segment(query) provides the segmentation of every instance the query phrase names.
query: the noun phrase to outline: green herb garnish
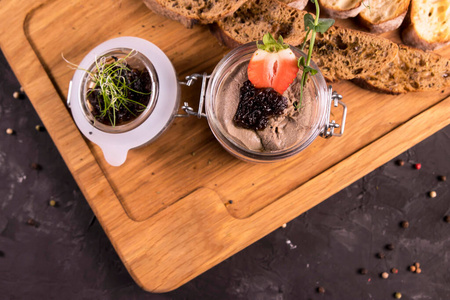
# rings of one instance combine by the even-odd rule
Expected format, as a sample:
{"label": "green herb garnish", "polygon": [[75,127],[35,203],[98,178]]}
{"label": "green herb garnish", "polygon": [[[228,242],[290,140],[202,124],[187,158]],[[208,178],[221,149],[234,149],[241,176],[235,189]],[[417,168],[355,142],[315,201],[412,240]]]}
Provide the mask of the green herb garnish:
{"label": "green herb garnish", "polygon": [[127,110],[134,116],[137,116],[127,106],[132,103],[136,104],[143,109],[139,111],[144,111],[147,106],[130,98],[130,92],[132,92],[143,95],[150,95],[151,91],[147,93],[132,89],[131,86],[134,82],[130,82],[127,78],[126,73],[131,71],[127,63],[127,59],[133,55],[135,51],[131,50],[125,57],[119,58],[113,56],[107,57],[103,56],[98,59],[95,59],[95,69],[92,71],[85,70],[65,59],[71,65],[86,72],[89,77],[89,90],[86,95],[87,97],[94,92],[99,95],[103,99],[103,103],[99,102],[100,108],[100,115],[95,117],[103,118],[107,116],[113,128],[116,124],[116,112],[123,107]]}
{"label": "green herb garnish", "polygon": [[318,0],[310,0],[315,4],[316,10],[316,15],[315,19],[309,12],[304,17],[305,31],[307,31],[304,41],[302,45],[301,50],[303,51],[307,43],[308,39],[310,35],[308,52],[306,61],[302,56],[298,61],[298,67],[303,69],[301,81],[300,92],[300,101],[294,104],[295,108],[300,109],[303,97],[303,92],[306,80],[309,73],[313,75],[317,74],[318,70],[310,67],[310,64],[314,45],[317,32],[322,33],[326,32],[335,22],[333,19],[319,18],[320,10]]}

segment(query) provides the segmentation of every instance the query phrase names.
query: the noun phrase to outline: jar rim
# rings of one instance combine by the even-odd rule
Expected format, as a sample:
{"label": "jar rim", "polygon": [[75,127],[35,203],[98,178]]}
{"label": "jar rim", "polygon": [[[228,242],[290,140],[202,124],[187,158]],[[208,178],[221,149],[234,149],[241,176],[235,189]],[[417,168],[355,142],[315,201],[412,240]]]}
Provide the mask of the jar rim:
{"label": "jar rim", "polygon": [[[131,130],[142,124],[152,113],[158,99],[159,91],[159,83],[158,76],[152,63],[149,58],[137,50],[125,47],[118,47],[116,48],[112,48],[96,56],[94,60],[86,70],[81,82],[80,99],[81,110],[85,118],[92,126],[101,131],[108,133],[123,133]],[[127,61],[132,67],[138,66],[147,70],[149,74],[151,82],[151,92],[149,101],[144,111],[131,120],[122,124],[119,124],[114,126],[105,124],[97,120],[89,107],[86,97],[89,80],[89,72],[90,72],[96,69],[98,60],[104,57],[108,58],[114,56],[119,57],[127,57]],[[131,53],[130,57],[127,56]]]}

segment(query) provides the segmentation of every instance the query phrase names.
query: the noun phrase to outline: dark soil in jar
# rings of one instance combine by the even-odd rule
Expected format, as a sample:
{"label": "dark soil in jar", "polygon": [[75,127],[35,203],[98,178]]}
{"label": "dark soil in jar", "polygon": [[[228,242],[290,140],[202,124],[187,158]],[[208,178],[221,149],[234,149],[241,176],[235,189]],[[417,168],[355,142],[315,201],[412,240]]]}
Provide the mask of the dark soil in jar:
{"label": "dark soil in jar", "polygon": [[128,88],[125,92],[126,100],[122,103],[116,106],[116,110],[110,109],[105,112],[105,101],[103,96],[99,89],[96,87],[87,91],[87,100],[92,114],[98,122],[111,126],[123,125],[134,120],[145,110],[151,99],[152,83],[150,75],[147,69],[140,70],[128,66],[128,69],[123,69],[120,71],[123,79],[124,79]]}

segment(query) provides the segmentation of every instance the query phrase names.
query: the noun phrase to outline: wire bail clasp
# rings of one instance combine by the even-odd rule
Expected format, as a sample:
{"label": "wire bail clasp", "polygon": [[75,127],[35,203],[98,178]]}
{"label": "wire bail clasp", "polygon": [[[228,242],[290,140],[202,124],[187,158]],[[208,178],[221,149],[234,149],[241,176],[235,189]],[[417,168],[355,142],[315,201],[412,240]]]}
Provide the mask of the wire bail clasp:
{"label": "wire bail clasp", "polygon": [[[340,104],[343,108],[342,117],[340,124],[333,120],[327,122],[323,130],[320,135],[325,138],[329,138],[333,136],[341,137],[344,133],[347,111],[347,105],[340,100],[344,97],[336,92],[337,91],[332,91],[332,87],[330,85],[328,88],[330,96],[330,106],[332,103],[334,107],[338,107]],[[328,120],[330,119],[331,111],[331,107],[328,108]],[[340,128],[339,133],[335,133],[334,130]]]}
{"label": "wire bail clasp", "polygon": [[200,119],[201,117],[205,117],[206,118],[207,116],[203,111],[206,90],[207,84],[207,80],[211,77],[207,73],[199,74],[196,73],[185,77],[185,81],[179,81],[179,84],[182,85],[190,86],[194,83],[200,78],[202,78],[202,82],[201,91],[199,102],[198,110],[196,113],[194,110],[189,104],[188,102],[184,102],[181,108],[185,111],[186,114],[178,114],[174,116],[179,117],[188,117],[192,115],[195,116]]}

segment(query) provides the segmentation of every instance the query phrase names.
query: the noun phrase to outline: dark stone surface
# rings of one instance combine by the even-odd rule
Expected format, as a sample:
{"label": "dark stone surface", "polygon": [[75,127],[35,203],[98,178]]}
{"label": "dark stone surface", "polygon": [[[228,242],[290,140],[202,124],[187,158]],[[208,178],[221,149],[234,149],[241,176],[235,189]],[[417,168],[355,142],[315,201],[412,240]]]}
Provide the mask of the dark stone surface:
{"label": "dark stone surface", "polygon": [[[444,216],[450,214],[449,182],[438,181],[437,175],[450,175],[450,126],[399,156],[406,163],[399,167],[394,160],[384,165],[316,207],[225,261],[176,290],[165,294],[151,294],[140,289],[130,277],[101,228],[46,131],[37,131],[34,126],[42,125],[27,97],[14,100],[13,95],[20,87],[3,56],[0,58],[0,299],[394,299],[394,292],[402,292],[402,299],[450,299],[450,224],[444,221]],[[413,274],[406,269],[415,262],[420,262],[422,274]],[[400,223],[406,219],[410,226],[406,229],[401,228]],[[437,198],[430,198],[427,193],[432,190],[437,192]],[[380,274],[385,271],[390,273],[389,279],[382,279]],[[6,128],[13,128],[16,134],[6,135]],[[413,168],[413,163],[421,163],[422,167],[419,171]],[[390,274],[391,267],[399,268],[398,274]],[[369,272],[364,276],[358,273],[362,267]],[[40,164],[41,169],[31,168],[32,163]],[[57,206],[50,206],[49,200],[54,200]],[[319,287],[324,287],[324,294],[318,292]],[[380,252],[384,253],[384,259],[377,257]],[[393,251],[385,247],[392,243]]]}

